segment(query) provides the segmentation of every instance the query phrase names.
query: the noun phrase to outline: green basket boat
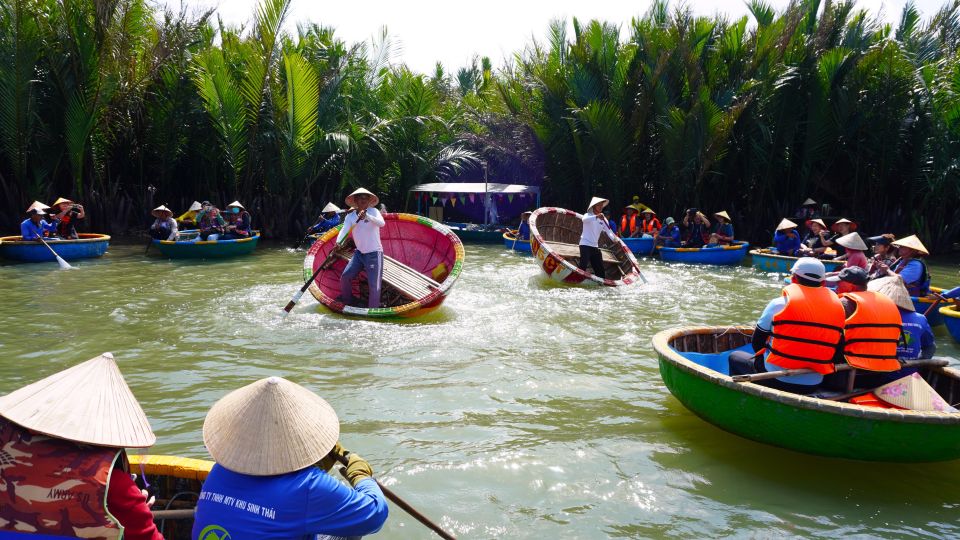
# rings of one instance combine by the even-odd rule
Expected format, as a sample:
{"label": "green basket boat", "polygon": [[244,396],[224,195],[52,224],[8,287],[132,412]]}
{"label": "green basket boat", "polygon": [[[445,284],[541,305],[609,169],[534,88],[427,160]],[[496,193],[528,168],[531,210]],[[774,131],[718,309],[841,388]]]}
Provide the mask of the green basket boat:
{"label": "green basket boat", "polygon": [[[653,337],[653,344],[658,354],[661,377],[672,394],[686,407],[705,420],[727,431],[756,441],[810,454],[871,461],[904,462],[931,462],[960,458],[960,414],[884,409],[803,396],[773,389],[750,382],[735,382],[727,374],[727,359],[730,351],[750,344],[753,329],[745,327],[687,327],[662,331]],[[960,371],[947,367],[920,368],[920,374],[950,405],[960,400]]]}
{"label": "green basket boat", "polygon": [[[260,231],[254,231],[254,235],[249,238],[228,240],[207,241],[181,240],[174,241],[162,240],[152,240],[154,244],[163,256],[174,259],[189,258],[193,259],[224,258],[250,254],[254,251],[260,238]],[[196,231],[182,231],[180,238],[196,237]]]}

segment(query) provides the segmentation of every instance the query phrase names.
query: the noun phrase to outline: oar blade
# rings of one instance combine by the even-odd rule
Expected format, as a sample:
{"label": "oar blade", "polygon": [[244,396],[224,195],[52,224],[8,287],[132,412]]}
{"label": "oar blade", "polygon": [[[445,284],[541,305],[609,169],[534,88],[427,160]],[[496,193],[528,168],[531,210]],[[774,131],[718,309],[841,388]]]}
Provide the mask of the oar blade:
{"label": "oar blade", "polygon": [[56,259],[58,264],[61,269],[72,269],[73,267],[61,257],[57,254]]}

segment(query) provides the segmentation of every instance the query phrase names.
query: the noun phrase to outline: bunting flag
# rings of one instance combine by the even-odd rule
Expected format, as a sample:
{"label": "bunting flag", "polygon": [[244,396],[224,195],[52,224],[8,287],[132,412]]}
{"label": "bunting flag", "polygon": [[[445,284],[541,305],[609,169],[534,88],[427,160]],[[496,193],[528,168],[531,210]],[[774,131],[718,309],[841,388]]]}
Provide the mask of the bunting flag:
{"label": "bunting flag", "polygon": [[433,196],[431,197],[433,205],[436,205],[438,200],[437,197]]}
{"label": "bunting flag", "polygon": [[526,198],[526,194],[524,193],[520,193],[519,196],[520,199],[523,200]]}
{"label": "bunting flag", "polygon": [[513,196],[511,193],[509,196],[508,194],[508,199],[509,203],[512,203],[513,201]]}
{"label": "bunting flag", "polygon": [[465,204],[465,198],[463,194],[460,194],[458,197],[459,201],[458,201],[461,205]]}
{"label": "bunting flag", "polygon": [[475,195],[472,193],[471,192],[468,196],[470,203],[474,203],[475,201]]}
{"label": "bunting flag", "polygon": [[455,207],[457,200],[455,196],[451,195],[450,198],[450,202],[452,207]]}

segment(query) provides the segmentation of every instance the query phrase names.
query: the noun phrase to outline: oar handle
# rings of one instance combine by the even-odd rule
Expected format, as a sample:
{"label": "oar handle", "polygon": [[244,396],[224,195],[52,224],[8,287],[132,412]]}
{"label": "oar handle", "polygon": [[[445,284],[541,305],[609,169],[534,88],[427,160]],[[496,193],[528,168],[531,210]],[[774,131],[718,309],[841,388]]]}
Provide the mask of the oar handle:
{"label": "oar handle", "polygon": [[[377,478],[372,478],[384,494],[385,497],[405,511],[411,516],[436,533],[437,535],[446,540],[456,540],[456,538],[417,510],[391,490],[385,486]],[[349,464],[347,457],[339,454],[333,454],[338,462],[345,466]],[[341,469],[341,473],[346,477],[346,473],[345,469]]]}
{"label": "oar handle", "polygon": [[931,295],[935,297],[936,299],[925,311],[923,314],[925,316],[935,309],[942,301],[946,300],[942,295],[931,291]]}
{"label": "oar handle", "polygon": [[317,277],[321,271],[325,270],[334,259],[339,248],[346,243],[355,224],[353,224],[347,232],[343,239],[340,243],[336,243],[324,261],[317,268],[309,278],[283,309],[284,313],[289,313],[293,308],[305,292]]}

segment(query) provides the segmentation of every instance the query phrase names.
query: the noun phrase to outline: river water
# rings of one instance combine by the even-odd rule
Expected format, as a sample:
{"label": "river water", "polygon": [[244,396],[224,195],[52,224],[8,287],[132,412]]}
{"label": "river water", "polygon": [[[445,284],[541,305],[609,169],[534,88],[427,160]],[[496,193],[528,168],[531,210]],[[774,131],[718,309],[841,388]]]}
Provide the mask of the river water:
{"label": "river water", "polygon": [[[778,294],[781,278],[745,267],[715,268],[640,262],[650,284],[614,289],[560,287],[544,279],[532,259],[507,252],[501,246],[468,246],[464,273],[441,309],[420,320],[375,323],[331,314],[306,295],[286,320],[278,314],[300,284],[304,252],[264,245],[253,256],[211,263],[165,260],[154,254],[144,258],[142,246],[113,246],[103,259],[77,262],[73,271],[60,271],[55,264],[0,264],[0,394],[106,351],[113,352],[160,439],[150,451],[209,459],[201,440],[202,417],[214,402],[229,391],[271,374],[308,386],[331,403],[341,417],[343,446],[364,455],[387,486],[461,538],[636,538],[732,536],[759,537],[960,537],[960,461],[934,465],[874,464],[808,456],[755,443],[722,431],[690,414],[663,386],[650,338],[656,331],[683,324],[752,324],[767,301]],[[427,530],[394,506],[388,523],[375,539],[429,539]],[[956,262],[933,264],[934,284],[951,287],[959,282]],[[960,359],[960,351],[941,326],[937,331],[939,354]]]}

